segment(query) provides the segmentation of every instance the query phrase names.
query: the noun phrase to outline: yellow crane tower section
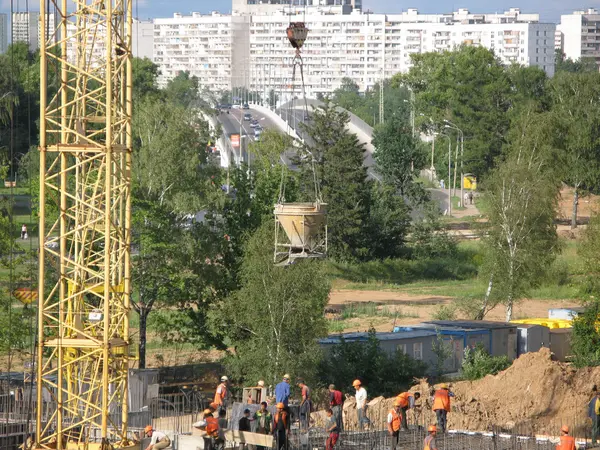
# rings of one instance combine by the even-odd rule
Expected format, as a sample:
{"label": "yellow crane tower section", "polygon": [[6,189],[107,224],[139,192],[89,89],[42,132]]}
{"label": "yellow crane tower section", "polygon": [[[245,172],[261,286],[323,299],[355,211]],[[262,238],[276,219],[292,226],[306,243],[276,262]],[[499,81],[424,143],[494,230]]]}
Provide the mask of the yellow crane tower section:
{"label": "yellow crane tower section", "polygon": [[39,209],[40,240],[39,261],[37,387],[36,448],[89,449],[127,446],[127,386],[129,361],[130,255],[131,225],[130,209],[132,85],[131,43],[132,39],[132,0],[40,0],[40,29],[44,30],[52,23],[48,18],[50,12],[55,14],[55,26],[40,35],[40,176]]}

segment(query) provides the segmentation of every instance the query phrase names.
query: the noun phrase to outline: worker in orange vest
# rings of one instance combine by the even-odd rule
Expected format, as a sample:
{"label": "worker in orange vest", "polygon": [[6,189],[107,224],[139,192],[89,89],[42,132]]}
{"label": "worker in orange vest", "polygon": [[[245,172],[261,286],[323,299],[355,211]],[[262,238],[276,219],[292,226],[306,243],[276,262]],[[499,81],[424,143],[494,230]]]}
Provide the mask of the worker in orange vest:
{"label": "worker in orange vest", "polygon": [[401,403],[400,399],[396,398],[393,404],[393,409],[390,410],[387,417],[387,421],[388,431],[391,437],[391,450],[395,450],[398,444],[400,431],[402,420],[402,414]]}
{"label": "worker in orange vest", "polygon": [[287,449],[287,434],[289,429],[289,425],[288,414],[285,410],[286,407],[282,401],[276,404],[277,411],[274,417],[274,426],[273,433],[275,437],[276,441],[276,450],[283,450]]}
{"label": "worker in orange vest", "polygon": [[206,408],[203,413],[203,419],[197,422],[192,425],[194,428],[198,428],[206,433],[203,437],[205,450],[211,450],[215,448],[215,441],[219,436],[219,430],[218,419],[213,416],[213,410]]}
{"label": "worker in orange vest", "polygon": [[421,397],[419,391],[414,394],[407,392],[403,392],[398,395],[397,398],[400,401],[400,405],[402,410],[402,429],[408,431],[408,410],[415,407],[415,400],[417,400]]}
{"label": "worker in orange vest", "polygon": [[560,444],[556,446],[556,450],[576,450],[575,439],[569,435],[569,430],[568,426],[564,425],[561,428]]}
{"label": "worker in orange vest", "polygon": [[428,428],[428,436],[425,437],[423,450],[438,450],[438,448],[435,439],[436,434],[437,430],[435,425],[430,425]]}
{"label": "worker in orange vest", "polygon": [[449,391],[449,387],[446,383],[442,383],[439,389],[435,391],[434,396],[432,409],[436,414],[438,426],[439,426],[444,434],[446,432],[447,418],[447,414],[450,410],[451,404],[450,397],[454,395]]}
{"label": "worker in orange vest", "polygon": [[228,399],[227,394],[228,394],[227,389],[228,376],[222,376],[220,380],[222,382],[218,386],[216,390],[213,402],[216,404],[219,410],[223,409],[224,411],[227,407],[227,403],[226,405]]}

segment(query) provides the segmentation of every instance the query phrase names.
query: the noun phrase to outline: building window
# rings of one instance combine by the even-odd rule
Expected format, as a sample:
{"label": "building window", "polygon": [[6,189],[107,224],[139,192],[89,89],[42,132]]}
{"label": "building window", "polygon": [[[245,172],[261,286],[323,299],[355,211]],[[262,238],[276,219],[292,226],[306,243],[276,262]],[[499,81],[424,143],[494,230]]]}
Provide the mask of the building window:
{"label": "building window", "polygon": [[413,358],[416,360],[422,360],[423,358],[422,350],[423,346],[423,344],[421,343],[413,343]]}
{"label": "building window", "polygon": [[538,31],[536,31],[536,36],[539,36],[540,34],[540,32]]}
{"label": "building window", "polygon": [[407,353],[407,345],[405,344],[398,344],[396,347],[396,351],[401,352],[406,355]]}

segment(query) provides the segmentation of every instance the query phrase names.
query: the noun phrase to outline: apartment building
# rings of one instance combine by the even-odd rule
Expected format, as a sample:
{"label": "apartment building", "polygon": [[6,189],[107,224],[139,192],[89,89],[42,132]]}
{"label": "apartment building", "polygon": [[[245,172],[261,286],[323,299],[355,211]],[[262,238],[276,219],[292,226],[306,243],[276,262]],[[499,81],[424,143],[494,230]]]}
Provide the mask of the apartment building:
{"label": "apartment building", "polygon": [[195,13],[189,16],[175,14],[173,18],[154,20],[153,60],[160,66],[160,86],[182,71],[188,71],[199,78],[200,84],[213,91],[228,90],[239,85],[267,94],[272,88],[284,98],[300,94],[300,74],[298,69],[292,84],[292,63],[295,53],[286,36],[286,29],[291,21],[305,22],[310,32],[302,50],[304,80],[308,97],[329,93],[340,86],[344,77],[353,79],[362,91],[370,89],[380,80],[411,68],[411,54],[450,50],[462,45],[482,46],[493,50],[503,63],[540,67],[552,77],[554,70],[555,24],[540,23],[538,14],[525,14],[516,8],[497,14],[473,14],[464,8],[450,14],[420,14],[415,8],[395,15],[362,13],[359,0],[305,0],[312,3],[305,7],[300,0],[293,5],[277,0],[234,0],[232,15],[214,13],[207,15]]}
{"label": "apartment building", "polygon": [[[285,30],[290,21],[304,21],[310,31],[302,51],[306,91],[309,97],[329,93],[340,85],[343,78],[352,78],[362,91],[370,89],[382,78],[388,78],[399,72],[407,72],[411,66],[411,55],[417,53],[451,50],[461,45],[476,45],[492,49],[503,63],[540,67],[552,77],[554,70],[555,25],[540,23],[538,14],[523,14],[516,8],[501,14],[472,14],[463,9],[451,14],[421,15],[413,8],[399,15],[367,14],[355,11],[350,14],[332,14],[321,8],[308,15],[303,13],[291,16],[283,14],[252,15],[250,23],[250,69],[251,88],[265,92],[272,88],[284,95],[289,90],[294,52],[286,37]],[[299,92],[298,80],[292,92]]]}
{"label": "apartment building", "polygon": [[6,53],[8,46],[8,39],[9,31],[8,18],[7,14],[0,13],[0,54]]}
{"label": "apartment building", "polygon": [[46,31],[46,39],[52,39],[56,40],[55,27],[55,14],[51,13],[47,14],[45,24],[40,24],[40,12],[16,12],[12,14],[12,42],[24,42],[28,43],[30,51],[34,52],[39,49],[41,43],[42,31],[44,28]]}
{"label": "apartment building", "polygon": [[159,86],[163,86],[180,72],[187,71],[198,78],[201,85],[217,91],[232,89],[232,77],[239,77],[249,70],[249,56],[247,52],[248,30],[249,16],[241,16],[225,15],[215,12],[206,16],[195,12],[190,17],[175,13],[173,18],[154,19],[153,61],[160,66]]}
{"label": "apartment building", "polygon": [[560,23],[557,27],[556,40],[556,48],[561,50],[565,57],[575,60],[582,58],[594,58],[600,66],[600,14],[597,9],[591,8],[586,10],[576,11],[568,15],[562,15]]}

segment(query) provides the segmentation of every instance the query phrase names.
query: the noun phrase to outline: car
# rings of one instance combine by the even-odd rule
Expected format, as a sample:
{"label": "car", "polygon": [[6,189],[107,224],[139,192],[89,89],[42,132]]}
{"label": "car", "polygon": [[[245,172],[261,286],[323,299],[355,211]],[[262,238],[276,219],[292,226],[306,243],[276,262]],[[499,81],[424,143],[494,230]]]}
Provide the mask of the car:
{"label": "car", "polygon": [[262,132],[262,129],[260,128],[255,128],[254,133],[254,135],[255,139],[259,139]]}
{"label": "car", "polygon": [[251,121],[252,119],[252,115],[249,113],[245,113],[243,119],[244,117],[244,121]]}
{"label": "car", "polygon": [[245,110],[248,110],[249,108],[249,107],[248,103],[244,103],[242,108]]}
{"label": "car", "polygon": [[310,121],[310,117],[307,111],[306,113],[305,111],[304,115],[304,119],[303,119],[306,123],[306,121]]}
{"label": "car", "polygon": [[257,121],[253,121],[250,123],[250,127],[252,128],[255,128],[260,126]]}

